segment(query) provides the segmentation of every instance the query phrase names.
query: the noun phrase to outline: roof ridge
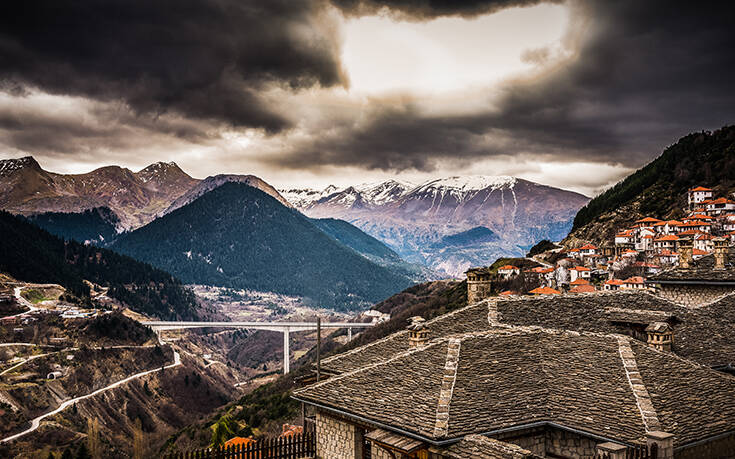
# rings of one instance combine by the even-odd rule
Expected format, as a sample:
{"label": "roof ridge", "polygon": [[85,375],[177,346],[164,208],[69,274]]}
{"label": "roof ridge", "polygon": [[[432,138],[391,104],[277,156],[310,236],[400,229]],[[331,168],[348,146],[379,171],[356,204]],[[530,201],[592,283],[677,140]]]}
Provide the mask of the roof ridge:
{"label": "roof ridge", "polygon": [[646,432],[661,430],[661,425],[654,407],[649,393],[643,381],[637,365],[636,357],[630,345],[630,338],[619,336],[617,338],[619,354],[630,386],[642,419]]}
{"label": "roof ridge", "polygon": [[[403,333],[407,333],[408,332],[404,329],[392,333],[382,338],[342,353],[336,354],[327,358],[322,360],[322,363],[326,363],[339,357],[342,357],[353,354],[385,341]],[[489,299],[483,299],[483,300],[467,305],[463,307],[435,317],[425,322],[423,326],[427,326],[441,319],[445,319],[473,307],[477,307],[489,301]]]}
{"label": "roof ridge", "polygon": [[453,338],[448,340],[447,352],[443,376],[437,404],[434,432],[434,437],[437,438],[447,436],[449,427],[449,411],[457,375],[462,338]]}

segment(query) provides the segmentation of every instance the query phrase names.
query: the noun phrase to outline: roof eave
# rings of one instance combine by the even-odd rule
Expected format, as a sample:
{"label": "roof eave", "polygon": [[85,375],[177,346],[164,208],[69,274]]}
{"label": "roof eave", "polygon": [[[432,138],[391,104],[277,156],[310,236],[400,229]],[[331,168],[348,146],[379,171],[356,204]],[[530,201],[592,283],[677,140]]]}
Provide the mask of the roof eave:
{"label": "roof eave", "polygon": [[644,282],[647,284],[676,284],[683,285],[681,284],[694,285],[703,285],[726,286],[735,286],[735,281],[702,280],[674,279],[649,279]]}
{"label": "roof eave", "polygon": [[[388,430],[401,434],[414,439],[428,443],[434,446],[444,446],[455,443],[463,439],[467,434],[441,440],[431,438],[394,426],[343,410],[304,398],[293,395],[290,397],[297,401],[314,406],[321,409],[332,412],[341,416],[355,419]],[[517,431],[537,427],[553,427],[570,432],[590,437],[603,442],[613,442],[630,446],[634,445],[632,442],[604,436],[591,432],[563,425],[552,421],[542,420],[508,427],[490,430],[478,433],[471,432],[475,434],[486,436]]]}

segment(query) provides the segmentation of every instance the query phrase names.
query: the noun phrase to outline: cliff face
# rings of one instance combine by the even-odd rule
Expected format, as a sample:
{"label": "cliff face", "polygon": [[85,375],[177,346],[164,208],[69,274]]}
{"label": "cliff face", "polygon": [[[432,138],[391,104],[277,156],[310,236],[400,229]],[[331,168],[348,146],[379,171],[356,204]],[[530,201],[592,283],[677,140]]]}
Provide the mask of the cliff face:
{"label": "cliff face", "polygon": [[628,226],[636,220],[648,216],[664,219],[677,219],[682,217],[687,204],[687,190],[697,186],[713,188],[714,195],[731,197],[735,187],[735,126],[728,126],[716,131],[696,133],[685,136],[668,148],[656,159],[592,200],[577,213],[572,230],[564,242],[566,246],[577,246],[581,241],[599,243],[611,240],[617,230]]}

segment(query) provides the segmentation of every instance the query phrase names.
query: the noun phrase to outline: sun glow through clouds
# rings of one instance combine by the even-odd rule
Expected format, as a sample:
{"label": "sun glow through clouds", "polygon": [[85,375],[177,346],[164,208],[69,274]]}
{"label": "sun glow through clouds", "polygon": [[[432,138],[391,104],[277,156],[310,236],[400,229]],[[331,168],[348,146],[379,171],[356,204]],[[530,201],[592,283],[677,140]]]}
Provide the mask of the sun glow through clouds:
{"label": "sun glow through clouds", "polygon": [[399,22],[384,16],[372,16],[348,20],[344,26],[343,62],[349,76],[352,91],[370,94],[393,91],[444,92],[491,85],[501,80],[533,69],[540,56],[560,54],[561,41],[568,27],[569,11],[564,5],[540,5],[535,7],[510,9],[472,19],[442,18],[426,22]]}

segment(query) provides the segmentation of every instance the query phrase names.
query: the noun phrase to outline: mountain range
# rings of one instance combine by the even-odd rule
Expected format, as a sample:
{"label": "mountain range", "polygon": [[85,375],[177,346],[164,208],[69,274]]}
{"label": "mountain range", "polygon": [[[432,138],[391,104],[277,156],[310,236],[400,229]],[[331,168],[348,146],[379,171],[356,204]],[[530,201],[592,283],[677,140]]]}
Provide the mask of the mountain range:
{"label": "mountain range", "polygon": [[335,218],[348,221],[388,245],[407,261],[423,264],[446,275],[459,276],[469,267],[491,264],[499,256],[521,256],[530,246],[543,239],[559,240],[566,237],[576,213],[590,199],[580,194],[512,177],[500,176],[463,176],[432,180],[418,185],[394,180],[349,187],[342,189],[331,186],[324,190],[302,189],[281,190],[282,195],[310,218]]}
{"label": "mountain range", "polygon": [[[271,195],[244,183],[228,182],[206,193],[191,202],[134,231],[122,234],[110,248],[170,272],[185,282],[304,296],[308,303],[344,310],[354,309],[386,297],[414,283],[408,275],[378,264],[346,244],[361,245],[363,252],[384,260],[391,258],[391,254],[365,237],[356,236],[357,229],[346,231],[343,224],[324,232],[312,221],[294,209],[285,206]],[[394,262],[399,263],[401,259],[396,256]],[[318,222],[320,226],[333,224]]]}
{"label": "mountain range", "polygon": [[286,202],[273,187],[254,176],[221,176],[209,177],[203,180],[194,179],[183,171],[174,162],[158,162],[150,165],[137,172],[117,166],[106,166],[84,174],[59,174],[44,170],[32,156],[15,159],[0,160],[0,208],[16,214],[31,215],[49,212],[62,213],[78,213],[97,207],[108,207],[118,216],[120,229],[132,229],[145,225],[157,217],[178,207],[225,181],[240,180],[273,195],[285,204]]}

